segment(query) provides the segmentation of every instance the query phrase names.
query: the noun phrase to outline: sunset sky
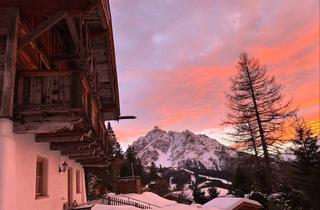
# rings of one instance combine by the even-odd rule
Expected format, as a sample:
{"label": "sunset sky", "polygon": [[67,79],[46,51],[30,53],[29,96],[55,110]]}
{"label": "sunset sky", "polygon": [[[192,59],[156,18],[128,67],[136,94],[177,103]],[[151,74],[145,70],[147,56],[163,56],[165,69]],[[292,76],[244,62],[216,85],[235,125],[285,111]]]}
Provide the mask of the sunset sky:
{"label": "sunset sky", "polygon": [[226,113],[225,99],[224,92],[228,91],[230,86],[230,77],[236,74],[236,64],[240,53],[246,50],[250,56],[258,57],[262,63],[267,65],[269,75],[275,75],[277,82],[283,85],[283,93],[287,99],[292,98],[294,106],[298,106],[300,115],[304,116],[315,128],[319,127],[319,79],[319,0],[313,0],[267,0],[263,1],[251,0],[134,0],[110,0],[114,34],[120,95],[121,115],[137,115],[137,120],[124,120],[112,123],[118,139],[122,145],[126,146],[150,130],[156,125],[163,129],[179,131],[188,129],[196,133],[203,133],[220,140],[224,129],[220,124]]}

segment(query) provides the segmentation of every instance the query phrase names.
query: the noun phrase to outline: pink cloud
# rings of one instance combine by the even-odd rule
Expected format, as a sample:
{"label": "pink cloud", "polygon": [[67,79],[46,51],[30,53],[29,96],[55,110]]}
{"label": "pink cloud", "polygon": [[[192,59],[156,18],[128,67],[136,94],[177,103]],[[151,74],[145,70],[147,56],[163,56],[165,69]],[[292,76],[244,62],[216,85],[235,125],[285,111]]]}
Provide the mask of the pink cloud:
{"label": "pink cloud", "polygon": [[240,53],[247,50],[251,56],[258,57],[262,63],[266,64],[271,74],[276,76],[277,81],[283,85],[283,92],[287,99],[293,97],[293,106],[299,106],[302,114],[309,120],[319,121],[319,19],[319,1],[248,1],[244,3],[239,1],[198,1],[190,0],[165,2],[144,0],[130,1],[111,1],[117,61],[119,76],[121,100],[121,109],[123,114],[137,115],[137,120],[123,121],[113,125],[121,141],[128,143],[138,136],[143,135],[155,125],[159,125],[166,129],[182,130],[187,129],[199,131],[218,127],[226,112],[224,92],[229,90],[230,82],[229,78],[237,72],[235,66]]}

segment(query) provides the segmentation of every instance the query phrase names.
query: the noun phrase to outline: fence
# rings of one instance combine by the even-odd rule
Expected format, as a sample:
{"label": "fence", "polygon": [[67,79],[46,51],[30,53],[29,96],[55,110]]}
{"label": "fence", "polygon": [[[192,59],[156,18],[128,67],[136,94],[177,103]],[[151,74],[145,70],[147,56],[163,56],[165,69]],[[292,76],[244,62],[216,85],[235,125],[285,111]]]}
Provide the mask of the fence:
{"label": "fence", "polygon": [[106,196],[108,197],[99,200],[98,203],[106,205],[116,205],[120,206],[127,205],[132,206],[143,209],[152,209],[153,207],[160,208],[160,207],[149,203],[132,198],[126,196],[122,196],[126,198],[124,199],[116,197]]}

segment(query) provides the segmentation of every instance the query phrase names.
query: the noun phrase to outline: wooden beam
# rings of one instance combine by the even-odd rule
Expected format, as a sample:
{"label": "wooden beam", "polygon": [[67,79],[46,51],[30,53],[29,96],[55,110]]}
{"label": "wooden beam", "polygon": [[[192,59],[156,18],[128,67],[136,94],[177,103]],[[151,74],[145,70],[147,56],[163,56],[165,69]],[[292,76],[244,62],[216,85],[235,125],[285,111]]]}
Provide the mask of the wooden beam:
{"label": "wooden beam", "polygon": [[70,155],[69,158],[71,159],[75,159],[73,160],[79,161],[83,160],[86,161],[84,160],[92,161],[103,158],[103,159],[107,159],[106,158],[105,156],[95,155],[80,156],[74,155]]}
{"label": "wooden beam", "polygon": [[45,32],[51,28],[53,26],[59,22],[67,16],[67,14],[68,13],[60,11],[62,12],[58,12],[54,15],[45,21],[35,29],[31,32],[19,40],[19,49],[22,49],[31,42],[40,36]]}
{"label": "wooden beam", "polygon": [[97,162],[93,163],[80,163],[83,167],[92,168],[105,168],[109,166],[110,166],[110,162]]}
{"label": "wooden beam", "polygon": [[80,42],[79,33],[77,28],[73,17],[69,16],[66,17],[66,22],[71,36],[73,40],[77,50],[79,51],[81,46],[80,47]]}
{"label": "wooden beam", "polygon": [[134,116],[121,116],[120,115],[119,120],[126,119],[135,119],[138,117]]}
{"label": "wooden beam", "polygon": [[98,159],[88,159],[78,160],[74,160],[78,163],[83,164],[100,164],[105,163],[106,165],[109,161],[106,159],[96,158]]}
{"label": "wooden beam", "polygon": [[35,15],[39,16],[43,15],[54,14],[55,12],[64,10],[73,13],[78,13],[82,12],[89,11],[101,1],[102,0],[54,0],[56,1],[48,0],[34,0],[30,1],[20,0],[1,0],[0,3],[0,7],[16,7],[21,8],[24,14],[31,15]]}
{"label": "wooden beam", "polygon": [[[16,106],[16,113],[22,115],[26,116],[33,115],[41,115],[41,117],[48,115],[48,114],[53,115],[63,115],[60,119],[61,122],[73,122],[81,117],[73,116],[72,116],[67,115],[71,113],[78,114],[82,114],[83,112],[81,108],[69,108],[71,104],[67,103],[65,104],[61,104],[46,106],[47,105],[31,106],[33,105]],[[57,119],[52,119],[52,120],[48,117],[45,122],[49,123],[54,123],[52,122],[57,121]],[[35,123],[39,123],[34,120],[29,124]],[[28,123],[29,122],[25,121],[24,124]],[[41,120],[41,123],[44,123],[44,121]]]}
{"label": "wooden beam", "polygon": [[114,112],[115,111],[117,107],[115,105],[111,104],[104,104],[101,109],[101,112]]}
{"label": "wooden beam", "polygon": [[73,74],[71,73],[83,72],[80,70],[49,70],[45,71],[39,70],[22,70],[24,71],[19,71],[17,72],[18,76],[25,77],[60,77],[58,76],[63,77],[70,76]]}
{"label": "wooden beam", "polygon": [[69,155],[70,158],[75,159],[79,157],[86,156],[84,157],[88,156],[88,157],[90,156],[105,155],[105,152],[101,152],[100,148],[89,148],[91,149],[79,150],[62,150],[61,153],[63,155]]}
{"label": "wooden beam", "polygon": [[94,151],[96,150],[90,149],[86,149],[84,150],[63,150],[61,151],[61,155],[86,155],[84,156],[89,155],[94,155]]}
{"label": "wooden beam", "polygon": [[[113,103],[114,103],[116,107],[115,112],[113,118],[114,120],[118,120],[118,118],[120,115],[120,107],[119,94],[118,83],[116,67],[115,57],[115,53],[113,35],[112,27],[111,14],[110,10],[109,1],[101,1],[103,10],[104,19],[106,23],[106,28],[108,32],[108,45],[107,49],[110,53],[105,52],[110,56],[108,56],[111,62],[111,77],[113,77]],[[103,19],[102,22],[104,22]]]}
{"label": "wooden beam", "polygon": [[59,137],[55,138],[56,137],[40,138],[36,138],[36,142],[51,142],[49,143],[54,142],[74,142],[81,141],[81,137],[72,136],[74,137],[63,138]]}
{"label": "wooden beam", "polygon": [[100,164],[107,164],[108,161],[106,160],[91,160],[85,161],[87,160],[84,160],[80,161],[76,161],[79,162],[82,164],[87,164],[91,165]]}
{"label": "wooden beam", "polygon": [[71,55],[60,55],[52,56],[51,59],[53,61],[80,61],[80,59],[79,55],[73,54]]}
{"label": "wooden beam", "polygon": [[105,168],[109,166],[111,164],[109,163],[94,164],[87,164],[83,163],[85,164],[80,164],[84,167],[91,168]]}
{"label": "wooden beam", "polygon": [[[18,29],[19,13],[18,9],[5,9],[8,13],[8,17],[6,17],[8,21],[8,27],[6,45],[6,50],[4,60],[4,64],[3,81],[1,102],[0,113],[0,117],[12,118],[13,114],[13,101],[14,97],[15,77],[16,72],[17,50],[17,43]],[[4,12],[1,9],[0,12]]]}
{"label": "wooden beam", "polygon": [[53,133],[41,133],[36,135],[36,139],[35,137],[36,142],[73,142],[82,141],[83,139],[84,133],[82,132],[70,132],[68,133],[63,134]]}
{"label": "wooden beam", "polygon": [[95,141],[88,141],[82,140],[84,141],[77,142],[76,144],[73,142],[54,142],[50,143],[50,146],[57,147],[71,147],[82,146],[86,146],[90,147],[91,145],[95,145]]}
{"label": "wooden beam", "polygon": [[71,154],[70,153],[69,158],[74,159],[88,159],[92,158],[90,159],[95,158],[108,158],[108,157],[105,153],[99,152],[101,150],[97,151],[99,150],[93,150],[95,151],[89,154],[90,155],[82,154]]}
{"label": "wooden beam", "polygon": [[48,57],[45,52],[37,47],[36,46],[36,50],[40,56],[41,61],[42,61],[47,69],[51,69],[51,64],[48,58]]}
{"label": "wooden beam", "polygon": [[82,146],[77,144],[77,143],[72,144],[74,145],[65,146],[55,145],[51,145],[50,143],[50,150],[78,150],[87,149],[90,147],[87,145],[82,145]]}
{"label": "wooden beam", "polygon": [[105,29],[101,28],[93,30],[91,30],[90,33],[93,40],[99,39],[98,40],[102,39],[105,40],[108,35],[108,33]]}
{"label": "wooden beam", "polygon": [[61,150],[61,154],[64,155],[68,155],[83,156],[92,155],[96,155],[100,154],[98,152],[100,148],[100,146],[95,146],[97,147],[87,148],[73,149],[69,149],[65,148]]}
{"label": "wooden beam", "polygon": [[99,158],[99,156],[91,155],[77,156],[79,155],[69,155],[69,158],[77,161],[77,162],[88,160],[94,160]]}

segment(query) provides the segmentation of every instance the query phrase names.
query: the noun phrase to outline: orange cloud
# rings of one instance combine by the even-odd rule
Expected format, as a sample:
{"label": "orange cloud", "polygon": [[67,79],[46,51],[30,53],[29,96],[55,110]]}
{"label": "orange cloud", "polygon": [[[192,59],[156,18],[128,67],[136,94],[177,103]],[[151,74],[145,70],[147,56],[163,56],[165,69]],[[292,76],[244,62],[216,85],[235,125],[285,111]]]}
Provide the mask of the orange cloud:
{"label": "orange cloud", "polygon": [[299,113],[315,126],[319,128],[319,85],[319,18],[319,1],[274,1],[270,0],[267,4],[262,1],[237,2],[204,0],[200,3],[192,1],[180,2],[175,0],[170,2],[141,0],[135,3],[120,0],[111,5],[113,16],[120,89],[122,113],[137,115],[137,120],[123,121],[114,125],[120,140],[127,143],[138,136],[143,135],[155,125],[168,129],[182,130],[187,129],[198,131],[217,127],[224,118],[226,111],[224,92],[229,90],[230,84],[230,77],[236,74],[236,65],[238,56],[242,51],[247,50],[250,56],[258,57],[262,63],[267,65],[270,75],[275,75],[277,81],[284,87],[282,92],[286,99],[293,98],[293,107],[299,107]]}

